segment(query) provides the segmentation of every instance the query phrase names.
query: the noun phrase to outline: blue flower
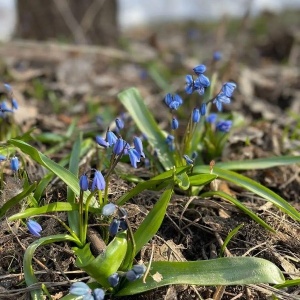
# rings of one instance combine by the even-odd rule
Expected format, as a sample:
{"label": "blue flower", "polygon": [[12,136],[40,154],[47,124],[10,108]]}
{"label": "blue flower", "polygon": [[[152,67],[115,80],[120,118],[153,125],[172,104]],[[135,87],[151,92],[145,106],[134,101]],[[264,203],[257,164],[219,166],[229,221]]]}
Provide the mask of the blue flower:
{"label": "blue flower", "polygon": [[116,208],[116,205],[112,203],[107,203],[109,204],[104,205],[102,209],[102,215],[106,216],[110,216],[111,215],[115,212]]}
{"label": "blue flower", "polygon": [[215,51],[213,54],[213,59],[214,61],[218,61],[222,59],[222,53],[219,51]]}
{"label": "blue flower", "polygon": [[225,96],[230,98],[231,96],[232,98],[232,95],[236,87],[236,84],[232,82],[227,82],[225,83],[224,83],[221,89],[221,92],[224,93]]}
{"label": "blue flower", "polygon": [[171,95],[170,93],[165,96],[165,102],[169,108],[173,110],[177,110],[183,103],[183,100],[181,98],[178,94]]}
{"label": "blue flower", "polygon": [[230,120],[221,120],[223,121],[219,121],[216,126],[216,129],[221,132],[225,132],[225,133],[229,132],[232,126],[232,121]]}
{"label": "blue flower", "polygon": [[114,146],[113,151],[114,154],[119,155],[124,154],[125,146],[126,146],[125,142],[126,143],[122,138],[118,138]]}
{"label": "blue flower", "polygon": [[114,218],[110,224],[109,228],[109,232],[111,236],[115,236],[117,234],[120,224],[120,220],[119,220],[115,218]]}
{"label": "blue flower", "polygon": [[189,156],[185,154],[184,156],[183,154],[183,157],[188,165],[192,165],[194,162]]}
{"label": "blue flower", "polygon": [[129,158],[132,166],[135,168],[137,168],[137,163],[140,162],[140,155],[137,151],[136,149],[130,148],[128,151]]}
{"label": "blue flower", "polygon": [[186,75],[186,83],[185,90],[187,94],[192,94],[194,91],[194,81],[192,75]]}
{"label": "blue flower", "polygon": [[133,140],[134,146],[136,150],[139,154],[141,157],[145,158],[145,155],[143,151],[143,145],[141,139],[138,137],[134,137]]}
{"label": "blue flower", "polygon": [[198,153],[195,151],[194,150],[191,157],[193,161],[198,157]]}
{"label": "blue flower", "polygon": [[88,189],[89,184],[87,176],[84,173],[80,178],[79,182],[80,188],[83,191],[87,191]]}
{"label": "blue flower", "polygon": [[113,132],[108,130],[106,133],[106,140],[108,144],[110,147],[114,145],[116,142],[118,138],[117,137]]}
{"label": "blue flower", "polygon": [[96,169],[94,176],[94,178],[92,184],[92,191],[97,190],[104,190],[105,188],[105,184],[106,186],[105,180],[101,172],[97,170]]}
{"label": "blue flower", "polygon": [[120,228],[123,230],[127,230],[128,228],[126,221],[123,219],[121,219],[120,222]]}
{"label": "blue flower", "polygon": [[136,264],[138,265],[134,265],[132,268],[133,271],[138,275],[143,275],[146,271],[146,266],[142,264]]}
{"label": "blue flower", "polygon": [[113,274],[108,277],[108,281],[112,287],[116,287],[118,285],[119,281],[119,277],[118,273],[115,273]]}
{"label": "blue flower", "polygon": [[202,103],[200,107],[200,111],[202,117],[203,116],[206,114],[206,103]]}
{"label": "blue flower", "polygon": [[130,281],[134,281],[138,279],[140,277],[132,270],[130,270],[126,272],[126,276],[125,274],[127,280]]}
{"label": "blue flower", "polygon": [[166,138],[166,143],[168,144],[173,142],[174,140],[174,136],[169,134]]}
{"label": "blue flower", "polygon": [[202,64],[200,65],[199,65],[194,68],[193,67],[193,72],[194,70],[195,74],[199,76],[199,75],[203,74],[206,70],[206,66]]}
{"label": "blue flower", "polygon": [[0,162],[6,160],[6,156],[2,155],[0,155]]}
{"label": "blue flower", "polygon": [[196,91],[201,95],[203,95],[205,91],[205,87],[206,89],[209,85],[210,87],[210,81],[205,75],[201,74],[200,75],[194,82],[194,86]]}
{"label": "blue flower", "polygon": [[19,167],[19,162],[18,158],[14,156],[11,160],[10,164],[11,170],[15,172],[18,171]]}
{"label": "blue flower", "polygon": [[217,114],[213,113],[211,113],[211,114],[207,116],[206,121],[207,122],[211,124],[215,123],[217,119]]}
{"label": "blue flower", "polygon": [[89,287],[88,285],[83,282],[76,282],[72,284],[70,288],[69,293],[76,296],[84,296],[91,295],[92,291]]}
{"label": "blue flower", "polygon": [[97,144],[103,147],[107,148],[109,145],[109,143],[104,139],[100,136],[96,136],[96,140]]}
{"label": "blue flower", "polygon": [[173,117],[171,122],[171,126],[172,130],[174,130],[178,129],[179,125],[179,124],[178,120],[174,117]]}
{"label": "blue flower", "polygon": [[118,129],[119,130],[123,129],[124,127],[124,123],[121,119],[117,118],[118,119],[115,119],[116,126]]}
{"label": "blue flower", "polygon": [[27,227],[30,233],[35,236],[38,237],[42,236],[40,234],[40,233],[42,230],[42,229],[41,225],[37,222],[31,219],[30,218],[27,222]]}
{"label": "blue flower", "polygon": [[16,99],[12,99],[11,102],[12,108],[14,109],[18,109],[18,103]]}
{"label": "blue flower", "polygon": [[216,104],[216,106],[218,110],[218,111],[222,111],[222,109],[223,103],[228,104],[231,102],[231,99],[228,97],[222,92],[220,92],[213,101],[214,104]]}
{"label": "blue flower", "polygon": [[105,294],[104,290],[100,288],[96,288],[93,292],[93,297],[94,295],[93,299],[96,300],[104,300]]}
{"label": "blue flower", "polygon": [[0,105],[0,111],[3,112],[13,112],[13,110],[8,108],[6,103],[4,100]]}
{"label": "blue flower", "polygon": [[192,114],[192,122],[194,123],[198,123],[200,120],[200,113],[198,108],[194,108]]}
{"label": "blue flower", "polygon": [[11,85],[7,84],[4,84],[5,89],[7,93],[11,93],[12,91]]}

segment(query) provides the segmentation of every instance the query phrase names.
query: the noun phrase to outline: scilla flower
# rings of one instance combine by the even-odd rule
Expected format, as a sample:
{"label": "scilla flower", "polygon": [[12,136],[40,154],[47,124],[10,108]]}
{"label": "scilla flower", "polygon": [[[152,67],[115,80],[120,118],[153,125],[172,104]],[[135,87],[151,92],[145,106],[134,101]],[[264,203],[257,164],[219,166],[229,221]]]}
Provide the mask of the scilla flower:
{"label": "scilla flower", "polygon": [[97,190],[104,190],[105,188],[105,180],[101,172],[97,170],[96,169],[94,176],[94,178],[92,184],[92,191]]}
{"label": "scilla flower", "polygon": [[27,222],[27,227],[30,233],[35,236],[38,237],[42,236],[40,234],[40,233],[42,230],[42,229],[41,225],[37,222],[31,219],[30,218]]}
{"label": "scilla flower", "polygon": [[230,120],[221,120],[223,121],[219,121],[216,126],[216,129],[221,132],[225,132],[225,133],[229,132],[232,126],[232,121]]}
{"label": "scilla flower", "polygon": [[14,156],[11,160],[10,164],[11,170],[15,172],[18,171],[19,167],[19,162],[18,158]]}

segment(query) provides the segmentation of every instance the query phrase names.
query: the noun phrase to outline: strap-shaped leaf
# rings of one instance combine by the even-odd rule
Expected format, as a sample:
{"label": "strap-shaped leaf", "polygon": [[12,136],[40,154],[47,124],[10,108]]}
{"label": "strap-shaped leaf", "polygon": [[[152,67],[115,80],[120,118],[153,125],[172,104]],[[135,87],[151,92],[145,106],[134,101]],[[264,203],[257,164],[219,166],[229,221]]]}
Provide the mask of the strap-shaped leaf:
{"label": "strap-shaped leaf", "polygon": [[[173,284],[183,284],[209,286],[220,285],[238,285],[264,283],[269,283],[278,284],[284,282],[284,278],[281,272],[276,265],[264,259],[251,257],[229,257],[210,260],[189,262],[152,262],[150,270],[150,275],[147,277],[145,285],[141,279],[133,282],[129,282],[116,294],[119,296],[130,295],[140,293],[163,286]],[[162,281],[155,281],[152,276],[158,272],[162,277]]]}

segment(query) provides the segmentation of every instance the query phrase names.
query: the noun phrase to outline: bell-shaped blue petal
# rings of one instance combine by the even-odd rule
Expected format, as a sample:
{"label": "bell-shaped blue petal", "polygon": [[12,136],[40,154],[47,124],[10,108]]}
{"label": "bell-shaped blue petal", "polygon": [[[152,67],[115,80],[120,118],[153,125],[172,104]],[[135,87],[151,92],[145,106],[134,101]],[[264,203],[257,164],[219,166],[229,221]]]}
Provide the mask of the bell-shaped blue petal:
{"label": "bell-shaped blue petal", "polygon": [[104,139],[100,136],[96,136],[96,140],[97,144],[105,148],[107,148],[109,145],[109,143]]}
{"label": "bell-shaped blue petal", "polygon": [[209,78],[202,74],[200,74],[200,75],[195,81],[194,86],[195,84],[195,89],[200,89],[201,87],[206,88],[209,86],[210,86],[210,82]]}
{"label": "bell-shaped blue petal", "polygon": [[192,75],[186,75],[185,82],[186,80],[185,90],[187,94],[192,94],[194,91],[194,81]]}
{"label": "bell-shaped blue petal", "polygon": [[107,203],[109,204],[104,205],[102,209],[102,215],[107,216],[109,216],[113,214],[116,210],[116,205],[112,203]]}
{"label": "bell-shaped blue petal", "polygon": [[17,170],[18,172],[19,166],[19,162],[18,158],[14,156],[15,157],[11,158],[10,166],[12,171],[16,172]]}
{"label": "bell-shaped blue petal", "polygon": [[113,132],[108,130],[106,133],[106,140],[110,147],[114,145],[116,142],[118,138],[117,137]]}
{"label": "bell-shaped blue petal", "polygon": [[202,103],[200,107],[200,112],[201,116],[204,116],[206,113],[206,103]]}
{"label": "bell-shaped blue petal", "polygon": [[166,138],[166,142],[167,144],[172,143],[173,143],[174,139],[175,139],[174,136],[169,134]]}
{"label": "bell-shaped blue petal", "polygon": [[6,160],[6,156],[2,155],[0,155],[0,162]]}
{"label": "bell-shaped blue petal", "polygon": [[168,107],[173,100],[173,98],[172,94],[168,93],[165,97],[165,99],[164,99],[166,104],[167,104]]}
{"label": "bell-shaped blue petal", "polygon": [[97,190],[104,190],[105,188],[105,180],[101,172],[97,170],[96,169],[94,176],[92,184],[92,191]]}
{"label": "bell-shaped blue petal", "polygon": [[83,282],[76,282],[72,284],[70,288],[69,293],[73,295],[80,296],[91,295],[92,291],[89,287],[88,285]]}
{"label": "bell-shaped blue petal", "polygon": [[217,119],[217,114],[213,113],[211,113],[211,114],[207,116],[206,121],[207,122],[211,124],[215,123]]}
{"label": "bell-shaped blue petal", "polygon": [[89,186],[88,178],[84,173],[80,178],[79,182],[80,188],[83,191],[87,191]]}
{"label": "bell-shaped blue petal", "polygon": [[42,236],[40,234],[40,233],[42,230],[42,229],[41,225],[37,222],[31,219],[30,218],[27,222],[27,227],[30,233],[35,236],[38,237]]}
{"label": "bell-shaped blue petal", "polygon": [[117,128],[119,129],[117,130],[120,130],[124,128],[124,124],[123,120],[122,120],[118,118],[116,120],[115,118],[115,123]]}
{"label": "bell-shaped blue petal", "polygon": [[137,168],[137,163],[140,162],[140,155],[135,149],[131,148],[128,151],[129,158],[132,166],[135,168]]}
{"label": "bell-shaped blue petal", "polygon": [[232,126],[232,121],[230,120],[221,120],[223,121],[219,121],[216,126],[216,130],[218,130],[218,131],[226,133],[229,132]]}
{"label": "bell-shaped blue petal", "polygon": [[215,51],[213,54],[213,59],[214,61],[218,61],[222,59],[222,53],[219,51]]}
{"label": "bell-shaped blue petal", "polygon": [[12,108],[14,109],[18,109],[18,103],[16,99],[12,99],[11,102]]}
{"label": "bell-shaped blue petal", "polygon": [[230,98],[231,96],[232,98],[232,95],[236,87],[236,84],[232,82],[228,82],[224,83],[221,90],[225,95],[225,96]]}
{"label": "bell-shaped blue petal", "polygon": [[178,120],[174,117],[173,117],[171,122],[171,126],[172,130],[174,130],[178,129],[179,125],[179,124]]}
{"label": "bell-shaped blue petal", "polygon": [[119,281],[120,277],[119,279],[119,274],[117,273],[115,273],[113,274],[108,277],[108,281],[112,287],[116,287],[118,285]]}
{"label": "bell-shaped blue petal", "polygon": [[134,265],[132,268],[133,271],[138,275],[143,275],[146,271],[146,266],[142,264],[136,264],[138,265]]}
{"label": "bell-shaped blue petal", "polygon": [[128,228],[126,221],[121,219],[120,222],[120,228],[123,230],[127,230]]}
{"label": "bell-shaped blue petal", "polygon": [[218,111],[222,111],[222,107],[223,103],[228,104],[231,102],[231,99],[228,97],[222,92],[220,92],[213,101],[214,104],[216,104],[216,106],[218,110]]}
{"label": "bell-shaped blue petal", "polygon": [[173,97],[173,101],[175,101],[179,103],[179,105],[182,105],[183,104],[183,100],[182,99],[178,94],[174,94]]}
{"label": "bell-shaped blue petal", "polygon": [[115,236],[117,234],[120,224],[120,220],[115,218],[114,218],[110,224],[109,228],[109,232],[111,236]]}
{"label": "bell-shaped blue petal", "polygon": [[132,270],[130,270],[126,272],[126,279],[129,281],[134,281],[140,277]]}
{"label": "bell-shaped blue petal", "polygon": [[134,137],[133,140],[134,145],[135,149],[139,154],[141,157],[145,158],[145,155],[143,151],[143,147],[142,140],[138,137]]}
{"label": "bell-shaped blue petal", "polygon": [[0,105],[0,111],[3,112],[13,112],[13,110],[8,108],[8,107],[5,101],[3,101]]}
{"label": "bell-shaped blue petal", "polygon": [[100,288],[96,288],[93,292],[94,300],[104,300],[105,294],[104,290]]}
{"label": "bell-shaped blue petal", "polygon": [[185,160],[188,165],[192,165],[194,162],[189,156],[185,154],[184,156],[183,154],[183,156]]}
{"label": "bell-shaped blue petal", "polygon": [[126,146],[125,142],[122,138],[118,138],[114,146],[113,151],[114,154],[119,155],[123,154],[124,150],[125,150],[125,146]]}
{"label": "bell-shaped blue petal", "polygon": [[193,72],[194,70],[195,74],[199,76],[199,75],[203,74],[206,70],[206,66],[202,64],[200,65],[199,65],[194,68],[193,67]]}
{"label": "bell-shaped blue petal", "polygon": [[198,108],[194,108],[192,114],[192,122],[194,123],[198,123],[200,120],[200,112]]}

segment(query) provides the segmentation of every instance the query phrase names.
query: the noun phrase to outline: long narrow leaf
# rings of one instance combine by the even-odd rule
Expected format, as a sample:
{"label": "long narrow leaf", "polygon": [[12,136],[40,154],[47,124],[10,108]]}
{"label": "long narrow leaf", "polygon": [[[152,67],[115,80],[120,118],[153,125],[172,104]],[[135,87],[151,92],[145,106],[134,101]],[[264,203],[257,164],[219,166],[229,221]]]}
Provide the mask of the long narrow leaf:
{"label": "long narrow leaf", "polygon": [[[264,199],[272,203],[281,210],[287,214],[294,219],[300,221],[300,213],[291,205],[281,197],[266,187],[255,181],[247,177],[232,171],[220,169],[221,168],[213,167],[213,174],[217,174],[219,178],[224,179],[235,184],[244,188],[260,196]],[[210,173],[210,168],[207,166],[198,166],[194,172],[207,174]]]}
{"label": "long narrow leaf", "polygon": [[[70,158],[69,167],[69,171],[74,174],[77,179],[78,176],[79,163],[80,157],[80,153],[82,138],[82,134],[79,134],[73,146]],[[72,211],[68,211],[68,221],[70,228],[77,234],[75,235],[79,235],[79,212],[76,210]],[[67,202],[71,204],[75,204],[75,196],[76,196],[73,190],[69,187],[67,189]]]}
{"label": "long narrow leaf", "polygon": [[[173,284],[183,284],[207,286],[222,285],[238,285],[262,283],[269,283],[278,284],[284,282],[284,278],[280,270],[272,263],[264,259],[249,257],[229,257],[203,261],[185,262],[155,262],[151,263],[150,276],[147,277],[145,285],[138,280],[133,282],[128,282],[123,289],[118,292],[116,296],[130,295],[140,293],[163,286]],[[155,281],[151,275],[157,274],[158,272],[162,277],[162,281]]]}
{"label": "long narrow leaf", "polygon": [[[235,161],[225,162],[221,162],[215,164],[218,168],[230,170],[240,170],[263,169],[268,168],[285,165],[300,163],[300,156],[277,156],[279,157],[262,158],[250,160]],[[197,170],[197,167],[194,168]]]}
{"label": "long narrow leaf", "polygon": [[[36,249],[40,246],[56,242],[67,241],[76,243],[75,239],[69,235],[63,234],[58,234],[60,235],[56,235],[44,237],[37,240],[28,246],[25,252],[23,262],[24,275],[27,286],[29,286],[38,282],[38,281],[34,273],[32,266],[32,260]],[[31,290],[31,295],[32,299],[39,300],[43,300],[43,294],[42,289]]]}
{"label": "long narrow leaf", "polygon": [[266,223],[259,217],[253,212],[249,209],[243,204],[239,201],[233,197],[226,193],[221,191],[213,191],[211,192],[207,192],[200,195],[200,197],[205,197],[218,196],[232,203],[242,211],[248,215],[257,223],[264,227],[264,228],[273,232],[275,232],[275,230],[270,226]]}
{"label": "long narrow leaf", "polygon": [[118,95],[121,102],[129,112],[131,116],[135,122],[141,132],[146,135],[149,143],[153,148],[157,150],[157,153],[159,160],[166,170],[171,169],[175,165],[174,160],[172,154],[168,149],[168,145],[165,141],[165,137],[161,130],[158,126],[153,116],[149,111],[136,88],[129,88]]}

